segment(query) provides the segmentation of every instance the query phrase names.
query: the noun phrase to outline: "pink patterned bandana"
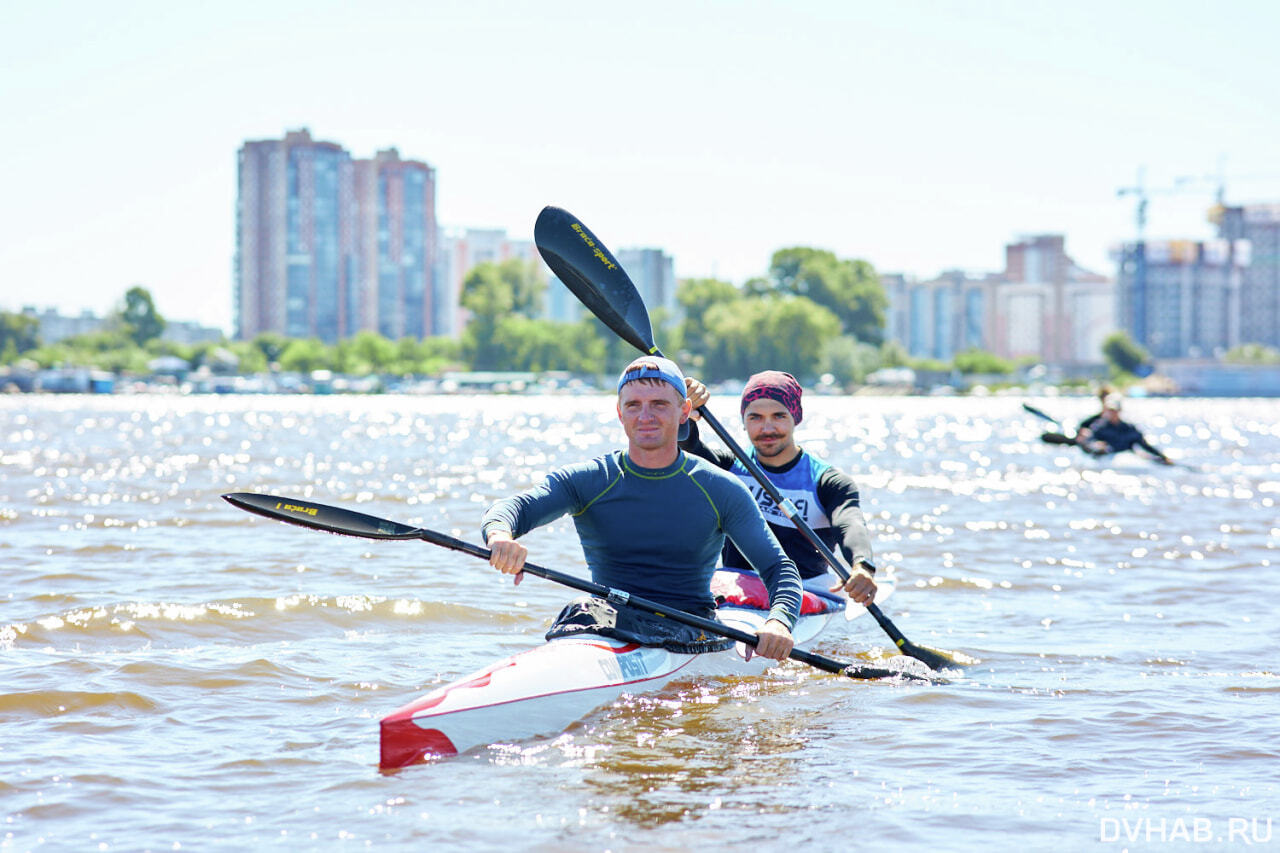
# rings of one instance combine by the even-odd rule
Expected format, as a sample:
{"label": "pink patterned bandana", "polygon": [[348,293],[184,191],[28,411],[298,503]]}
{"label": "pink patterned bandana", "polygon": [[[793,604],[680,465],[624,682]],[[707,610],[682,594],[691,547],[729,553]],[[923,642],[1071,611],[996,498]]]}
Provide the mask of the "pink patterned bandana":
{"label": "pink patterned bandana", "polygon": [[769,370],[751,376],[744,389],[741,400],[741,412],[744,413],[749,405],[756,400],[766,398],[777,401],[787,409],[796,424],[800,423],[803,415],[801,401],[802,389],[799,383],[791,374],[781,371]]}

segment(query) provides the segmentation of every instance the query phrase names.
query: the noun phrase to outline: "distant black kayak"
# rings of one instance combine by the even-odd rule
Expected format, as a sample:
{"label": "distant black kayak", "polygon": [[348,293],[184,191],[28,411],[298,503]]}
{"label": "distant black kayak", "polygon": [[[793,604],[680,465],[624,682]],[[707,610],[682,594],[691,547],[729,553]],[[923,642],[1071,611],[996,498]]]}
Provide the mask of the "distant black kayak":
{"label": "distant black kayak", "polygon": [[[1087,457],[1099,461],[1106,460],[1113,463],[1120,458],[1130,458],[1142,460],[1159,462],[1160,460],[1145,453],[1134,452],[1125,457],[1125,454],[1112,451],[1097,452],[1081,446],[1080,451]],[[1056,445],[1076,445],[1074,438],[1058,432],[1043,432],[1040,437],[1044,443]],[[1180,463],[1163,463],[1167,464],[1177,464],[1185,468],[1194,468]]]}

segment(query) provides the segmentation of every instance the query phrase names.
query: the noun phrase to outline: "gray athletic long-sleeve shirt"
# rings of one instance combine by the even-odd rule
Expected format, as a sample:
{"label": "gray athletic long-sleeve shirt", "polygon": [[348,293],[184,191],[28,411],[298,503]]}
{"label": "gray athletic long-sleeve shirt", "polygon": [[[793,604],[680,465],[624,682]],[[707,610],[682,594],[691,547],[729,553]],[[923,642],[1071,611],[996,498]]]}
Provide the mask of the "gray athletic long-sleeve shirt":
{"label": "gray athletic long-sleeve shirt", "polygon": [[802,590],[798,571],[770,531],[752,497],[738,479],[702,459],[681,452],[673,464],[661,469],[640,468],[621,450],[608,455],[553,471],[539,486],[491,505],[484,515],[481,529],[485,542],[493,529],[507,529],[515,538],[566,514],[572,515],[593,581],[681,609],[704,612],[715,606],[709,583],[726,536],[731,540],[761,576],[770,593],[770,617],[792,628],[799,612]]}

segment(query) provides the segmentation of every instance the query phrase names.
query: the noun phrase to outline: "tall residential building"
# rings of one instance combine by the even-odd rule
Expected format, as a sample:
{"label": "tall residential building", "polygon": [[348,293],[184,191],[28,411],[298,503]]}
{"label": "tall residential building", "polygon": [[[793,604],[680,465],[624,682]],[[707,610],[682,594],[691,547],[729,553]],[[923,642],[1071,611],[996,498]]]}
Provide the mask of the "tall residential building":
{"label": "tall residential building", "polygon": [[992,274],[976,275],[958,270],[949,270],[931,280],[919,281],[895,273],[880,277],[888,298],[886,338],[899,341],[912,357],[949,361],[958,353],[971,348],[988,349],[988,332],[992,323],[993,285],[1001,280]]}
{"label": "tall residential building", "polygon": [[1280,203],[1216,208],[1210,218],[1217,223],[1220,238],[1232,241],[1246,240],[1250,245],[1249,261],[1242,270],[1239,297],[1239,343],[1259,343],[1271,347],[1280,347]]}
{"label": "tall residential building", "polygon": [[1080,365],[1102,363],[1105,357],[1102,348],[1107,338],[1118,329],[1118,317],[1116,307],[1116,286],[1114,280],[1099,276],[1069,283],[1065,288],[1064,301],[1070,324],[1068,363]]}
{"label": "tall residential building", "polygon": [[288,132],[283,140],[247,141],[239,152],[239,189],[237,209],[237,247],[235,259],[235,335],[243,340],[264,332],[276,332],[291,337],[316,337],[331,343],[346,333],[349,277],[353,265],[349,211],[351,201],[352,167],[350,155],[336,143],[315,141],[306,129]]}
{"label": "tall residential building", "polygon": [[901,273],[880,273],[879,279],[887,299],[884,334],[885,340],[895,341],[906,347],[908,343],[910,313],[908,309],[910,289],[917,283],[914,278]]}
{"label": "tall residential building", "polygon": [[1124,243],[1115,253],[1118,263],[1119,318],[1121,326],[1139,344],[1157,358],[1205,358],[1218,355],[1242,342],[1242,282],[1250,263],[1249,241],[1220,239],[1207,241],[1171,240]]}
{"label": "tall residential building", "polygon": [[1113,285],[1107,277],[1079,267],[1066,253],[1064,236],[1055,234],[1033,235],[1006,246],[1005,284],[997,290],[995,313],[997,327],[992,349],[1004,357],[1036,356],[1051,364],[1062,365],[1096,363],[1104,360],[1100,350],[1103,338],[1115,327]]}
{"label": "tall residential building", "polygon": [[674,259],[659,248],[622,248],[617,253],[617,259],[620,265],[629,275],[650,313],[660,308],[669,320],[678,319],[680,311],[677,299],[677,283],[674,271]]}
{"label": "tall residential building", "polygon": [[548,272],[548,287],[546,292],[545,313],[547,319],[558,322],[575,322],[585,315],[586,310],[579,300],[562,282],[554,273]]}
{"label": "tall residential building", "polygon": [[382,150],[372,160],[354,160],[339,144],[314,140],[306,129],[288,132],[282,140],[247,141],[240,150],[235,269],[235,337],[246,340],[266,331],[293,337],[314,337],[331,343],[362,330],[376,331],[391,338],[434,334],[431,324],[436,238],[434,170],[421,161],[401,160],[395,149]]}
{"label": "tall residential building", "polygon": [[436,334],[434,282],[438,235],[435,208],[435,171],[424,162],[401,159],[396,148],[379,151],[373,159],[354,161],[355,226],[358,261],[352,329],[374,331],[390,339],[409,337],[421,339]]}

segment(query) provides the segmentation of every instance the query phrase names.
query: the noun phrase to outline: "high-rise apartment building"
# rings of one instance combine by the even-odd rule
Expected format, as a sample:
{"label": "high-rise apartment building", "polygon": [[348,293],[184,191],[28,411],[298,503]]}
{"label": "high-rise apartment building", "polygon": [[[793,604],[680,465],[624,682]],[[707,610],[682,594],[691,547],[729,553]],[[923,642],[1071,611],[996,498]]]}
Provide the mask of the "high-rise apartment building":
{"label": "high-rise apartment building", "polygon": [[1006,284],[997,290],[995,351],[1005,357],[1035,355],[1048,363],[1060,365],[1096,363],[1104,360],[1100,350],[1103,337],[1115,328],[1113,283],[1109,278],[1083,268],[1066,254],[1064,236],[1055,234],[1033,235],[1006,246],[1006,268],[1003,275]]}
{"label": "high-rise apartment building", "polygon": [[354,164],[354,188],[358,262],[356,310],[356,329],[375,331],[388,338],[414,337],[419,339],[441,333],[436,329],[433,288],[438,236],[435,207],[435,171],[424,162],[401,159],[395,148],[378,152],[372,160],[357,160]]}
{"label": "high-rise apartment building", "polygon": [[1234,242],[1244,240],[1249,242],[1249,256],[1241,274],[1239,297],[1239,343],[1256,343],[1280,348],[1280,203],[1216,208],[1210,217],[1218,225],[1219,237]]}
{"label": "high-rise apartment building", "polygon": [[392,338],[435,334],[430,322],[436,238],[434,171],[423,162],[402,160],[394,149],[380,152],[371,160],[354,160],[339,144],[314,140],[306,129],[288,132],[282,140],[247,141],[240,150],[235,269],[235,334],[244,340],[266,331],[333,342],[367,328]]}
{"label": "high-rise apartment building", "polygon": [[992,326],[993,285],[1002,280],[993,274],[977,275],[952,269],[931,280],[917,281],[896,273],[880,276],[889,304],[886,320],[886,338],[900,342],[912,357],[950,360],[959,352],[973,348],[988,348],[989,331]]}
{"label": "high-rise apartment building", "polygon": [[1220,239],[1207,241],[1167,240],[1124,243],[1117,251],[1118,271],[1118,309],[1121,328],[1156,358],[1206,358],[1216,356],[1242,342],[1242,282],[1249,268],[1250,250],[1249,241]]}
{"label": "high-rise apartment building", "polygon": [[914,278],[901,273],[881,273],[878,278],[887,298],[885,318],[884,337],[886,341],[895,341],[907,347],[910,314],[908,309],[910,289],[917,283]]}
{"label": "high-rise apartment building", "polygon": [[244,339],[269,331],[292,337],[314,337],[335,342],[345,330],[349,276],[353,262],[349,219],[345,215],[351,202],[351,156],[337,143],[314,141],[306,129],[287,133],[284,139],[246,142],[239,152],[239,189],[237,209],[237,248],[235,260],[235,336]]}
{"label": "high-rise apartment building", "polygon": [[652,312],[660,308],[670,321],[678,318],[680,309],[676,297],[677,286],[673,258],[658,248],[622,248],[617,253],[617,259],[622,268],[627,272],[648,309]]}

